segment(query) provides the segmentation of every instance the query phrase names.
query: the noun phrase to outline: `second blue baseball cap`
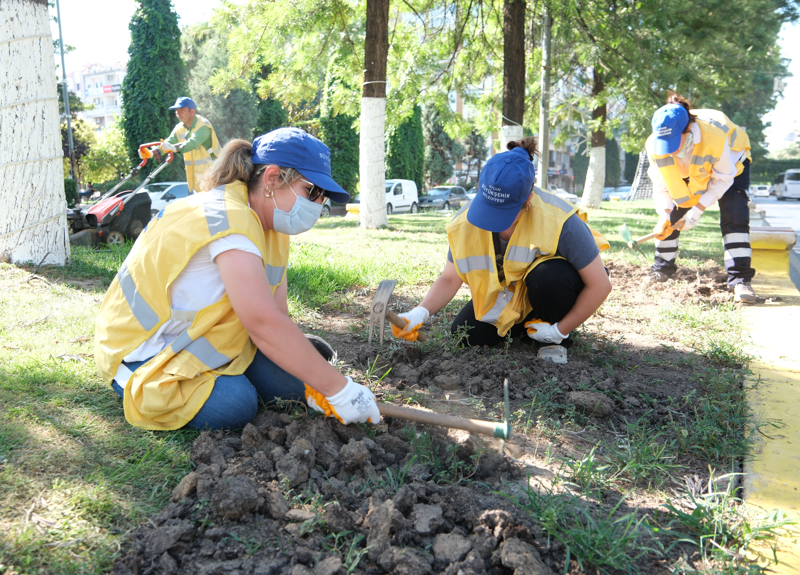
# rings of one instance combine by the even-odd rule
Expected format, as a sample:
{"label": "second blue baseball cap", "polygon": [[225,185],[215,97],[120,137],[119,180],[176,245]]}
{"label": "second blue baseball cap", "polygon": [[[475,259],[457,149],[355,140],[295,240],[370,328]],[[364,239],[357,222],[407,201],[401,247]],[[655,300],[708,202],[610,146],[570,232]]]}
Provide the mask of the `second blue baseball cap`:
{"label": "second blue baseball cap", "polygon": [[253,143],[251,154],[252,161],[256,164],[273,164],[281,167],[294,168],[310,181],[326,191],[331,200],[338,203],[347,203],[350,199],[350,195],[331,178],[331,156],[329,148],[317,138],[298,128],[279,128],[256,138]]}
{"label": "second blue baseball cap", "polygon": [[688,113],[684,107],[678,104],[667,104],[656,111],[652,119],[652,128],[655,139],[654,153],[658,155],[671,154],[675,152],[679,149],[683,131],[688,124],[689,120]]}
{"label": "second blue baseball cap", "polygon": [[195,103],[191,98],[187,97],[179,97],[173,106],[169,107],[170,110],[175,110],[184,107],[192,109],[196,109],[197,107]]}
{"label": "second blue baseball cap", "polygon": [[535,168],[526,149],[519,147],[495,155],[485,164],[480,176],[477,193],[470,205],[467,214],[467,220],[476,227],[493,232],[501,232],[509,228],[532,192],[535,178]]}

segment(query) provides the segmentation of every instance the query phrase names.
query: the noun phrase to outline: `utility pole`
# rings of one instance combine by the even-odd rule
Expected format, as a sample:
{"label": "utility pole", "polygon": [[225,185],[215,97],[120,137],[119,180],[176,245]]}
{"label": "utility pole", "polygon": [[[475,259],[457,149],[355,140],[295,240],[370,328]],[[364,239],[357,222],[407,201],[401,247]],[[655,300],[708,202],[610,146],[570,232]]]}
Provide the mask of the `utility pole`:
{"label": "utility pole", "polygon": [[540,157],[538,170],[540,188],[547,191],[548,183],[549,151],[549,118],[550,94],[551,48],[551,29],[552,23],[549,10],[546,4],[543,4],[542,61],[542,73],[539,131],[539,143]]}
{"label": "utility pole", "polygon": [[64,108],[67,120],[68,128],[68,137],[70,168],[70,179],[76,179],[76,175],[74,159],[74,148],[71,124],[71,117],[69,105],[68,90],[66,76],[64,50],[63,36],[61,23],[60,10],[60,1],[56,0],[57,13],[59,32],[59,38],[62,67],[62,80],[63,78],[62,88],[64,104]]}

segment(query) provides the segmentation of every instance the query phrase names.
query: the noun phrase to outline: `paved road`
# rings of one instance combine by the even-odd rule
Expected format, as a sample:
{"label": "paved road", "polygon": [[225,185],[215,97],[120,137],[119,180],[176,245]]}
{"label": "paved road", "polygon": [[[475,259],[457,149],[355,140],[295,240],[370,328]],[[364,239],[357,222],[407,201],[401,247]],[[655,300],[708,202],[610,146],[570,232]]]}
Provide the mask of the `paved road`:
{"label": "paved road", "polygon": [[[765,210],[765,217],[770,226],[775,227],[792,227],[796,232],[800,233],[800,201],[796,200],[779,201],[774,197],[768,198],[755,198],[754,200],[757,205],[757,209]],[[796,286],[800,289],[800,242],[794,249],[791,259],[792,263],[791,276]]]}

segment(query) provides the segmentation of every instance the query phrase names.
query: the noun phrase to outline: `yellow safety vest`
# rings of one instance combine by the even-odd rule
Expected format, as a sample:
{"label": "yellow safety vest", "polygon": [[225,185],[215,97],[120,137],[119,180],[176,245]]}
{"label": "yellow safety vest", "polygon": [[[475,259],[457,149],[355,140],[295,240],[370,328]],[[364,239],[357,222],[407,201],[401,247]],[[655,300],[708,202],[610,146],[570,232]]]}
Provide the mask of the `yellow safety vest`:
{"label": "yellow safety vest", "polygon": [[[476,319],[496,325],[499,335],[504,336],[512,326],[523,321],[532,310],[527,294],[527,287],[524,280],[528,273],[543,261],[560,257],[556,255],[561,230],[567,218],[576,213],[585,223],[587,214],[559,197],[535,187],[531,200],[531,209],[524,211],[506,248],[503,264],[505,279],[501,284],[498,277],[492,233],[474,226],[468,222],[466,209],[446,226],[454,264],[459,277],[470,287]],[[605,250],[610,247],[605,238],[594,230],[591,230],[599,249]]]}
{"label": "yellow safety vest", "polygon": [[[736,164],[738,176],[743,170],[744,157],[751,160],[749,137],[746,132],[735,124],[723,112],[706,109],[698,109],[691,112],[697,116],[697,123],[701,133],[701,141],[693,147],[688,173],[683,173],[671,155],[654,155],[654,135],[650,136],[645,144],[651,161],[656,164],[676,205],[680,207],[691,207],[696,205],[707,188],[713,169],[713,165],[721,158],[726,140],[732,152],[745,151],[745,156]],[[688,185],[684,179],[689,178]]]}
{"label": "yellow safety vest", "polygon": [[233,234],[243,234],[258,246],[273,294],[284,279],[289,255],[289,236],[273,231],[264,231],[256,214],[248,207],[246,186],[239,181],[225,186],[223,199],[207,194],[196,194],[173,203],[149,223],[134,245],[108,290],[97,320],[95,340],[95,359],[101,375],[110,385],[123,359],[154,334],[163,323],[171,318],[192,322],[190,327],[171,344],[135,371],[124,387],[124,410],[127,421],[135,426],[147,429],[170,430],[182,427],[194,417],[211,394],[217,375],[241,375],[252,362],[256,349],[232,307],[227,294],[218,302],[196,312],[171,310],[168,288],[198,250],[212,241]]}
{"label": "yellow safety vest", "polygon": [[[191,129],[195,131],[204,126],[210,128],[212,146],[208,150],[202,145],[188,152],[183,153],[187,177],[187,181],[190,190],[200,191],[196,186],[199,182],[201,176],[210,166],[214,159],[220,154],[221,148],[216,134],[210,122],[200,115],[196,115]],[[175,128],[172,133],[177,137],[179,143],[187,141],[189,130],[181,121]]]}

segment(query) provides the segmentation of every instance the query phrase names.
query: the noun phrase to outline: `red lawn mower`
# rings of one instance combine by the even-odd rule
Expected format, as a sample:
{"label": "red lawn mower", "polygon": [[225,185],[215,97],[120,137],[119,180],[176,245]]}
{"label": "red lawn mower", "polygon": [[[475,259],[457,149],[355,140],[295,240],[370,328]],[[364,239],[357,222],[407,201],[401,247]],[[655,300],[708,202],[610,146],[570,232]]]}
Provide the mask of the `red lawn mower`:
{"label": "red lawn mower", "polygon": [[111,245],[122,245],[128,239],[136,239],[143,230],[151,218],[151,202],[149,194],[144,190],[145,186],[175,158],[172,152],[167,153],[165,161],[150,173],[140,185],[133,190],[118,191],[128,180],[138,174],[150,158],[159,159],[160,141],[140,145],[138,151],[142,161],[120,182],[105,194],[83,214],[79,207],[68,211],[68,220],[72,233],[69,241],[74,245],[94,245],[99,242]]}

